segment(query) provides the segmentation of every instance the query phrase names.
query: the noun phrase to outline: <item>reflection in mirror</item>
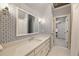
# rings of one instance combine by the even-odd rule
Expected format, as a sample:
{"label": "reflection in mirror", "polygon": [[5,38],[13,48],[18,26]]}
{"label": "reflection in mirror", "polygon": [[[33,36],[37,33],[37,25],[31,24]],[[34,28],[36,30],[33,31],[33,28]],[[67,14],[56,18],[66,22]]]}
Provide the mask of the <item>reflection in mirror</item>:
{"label": "reflection in mirror", "polygon": [[27,15],[29,16],[28,19],[29,17],[28,22],[28,33],[33,33],[34,31],[34,27],[35,17],[31,15]]}
{"label": "reflection in mirror", "polygon": [[17,13],[16,11],[17,15],[16,13],[17,17],[16,26],[17,24],[16,29],[16,35],[19,36],[26,35],[30,33],[34,33],[38,32],[39,28],[39,23],[37,18],[30,14],[26,13],[26,11],[21,9],[17,8]]}

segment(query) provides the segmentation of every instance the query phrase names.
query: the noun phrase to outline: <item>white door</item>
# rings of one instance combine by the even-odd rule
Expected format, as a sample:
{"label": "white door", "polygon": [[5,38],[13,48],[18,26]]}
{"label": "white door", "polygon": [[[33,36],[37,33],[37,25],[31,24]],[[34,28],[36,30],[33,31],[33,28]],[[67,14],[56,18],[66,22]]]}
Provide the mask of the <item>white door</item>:
{"label": "white door", "polygon": [[65,22],[61,22],[57,24],[57,30],[58,30],[57,34],[57,38],[61,39],[65,39],[65,27],[64,29],[65,25]]}
{"label": "white door", "polygon": [[66,17],[61,17],[57,18],[57,20],[59,22],[56,23],[57,27],[57,38],[62,39],[66,39]]}
{"label": "white door", "polygon": [[69,28],[69,17],[67,16],[63,16],[61,17],[56,18],[57,23],[56,21],[56,26],[57,32],[56,30],[57,34],[57,39],[61,39],[62,40],[63,39],[62,45],[64,41],[64,45],[67,47],[68,38]]}

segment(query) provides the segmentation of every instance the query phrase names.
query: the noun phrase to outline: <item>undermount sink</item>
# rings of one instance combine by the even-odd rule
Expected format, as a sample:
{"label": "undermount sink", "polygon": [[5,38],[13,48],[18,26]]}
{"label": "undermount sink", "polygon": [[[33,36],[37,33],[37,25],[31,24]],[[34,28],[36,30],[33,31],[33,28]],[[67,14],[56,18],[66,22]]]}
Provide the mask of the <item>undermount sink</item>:
{"label": "undermount sink", "polygon": [[33,38],[28,39],[28,43],[37,43],[38,41],[38,43],[42,41],[43,40],[35,37],[31,37]]}
{"label": "undermount sink", "polygon": [[36,38],[32,38],[27,41],[32,42],[39,42],[43,40]]}

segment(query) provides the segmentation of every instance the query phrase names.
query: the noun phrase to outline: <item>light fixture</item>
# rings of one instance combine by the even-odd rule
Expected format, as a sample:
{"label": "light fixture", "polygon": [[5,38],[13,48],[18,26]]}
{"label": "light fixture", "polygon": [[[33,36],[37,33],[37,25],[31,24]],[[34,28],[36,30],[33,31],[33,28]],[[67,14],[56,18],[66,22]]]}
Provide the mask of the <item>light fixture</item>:
{"label": "light fixture", "polygon": [[41,22],[41,19],[37,20],[40,22]]}
{"label": "light fixture", "polygon": [[8,3],[0,3],[0,9],[5,9],[3,8],[8,7]]}
{"label": "light fixture", "polygon": [[8,3],[0,3],[0,9],[2,10],[2,14],[5,15],[6,15],[6,13],[8,10]]}
{"label": "light fixture", "polygon": [[38,21],[43,24],[45,23],[45,19],[41,18],[38,20]]}

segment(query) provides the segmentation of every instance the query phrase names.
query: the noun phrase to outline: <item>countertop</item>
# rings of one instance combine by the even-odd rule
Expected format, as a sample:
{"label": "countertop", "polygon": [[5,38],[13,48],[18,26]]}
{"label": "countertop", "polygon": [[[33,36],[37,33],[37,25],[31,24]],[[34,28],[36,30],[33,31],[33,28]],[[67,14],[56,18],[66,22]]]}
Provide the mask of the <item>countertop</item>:
{"label": "countertop", "polygon": [[40,36],[42,37],[38,36],[40,37],[36,37],[30,40],[29,39],[31,38],[19,40],[5,44],[3,45],[3,49],[4,50],[0,51],[0,55],[7,56],[23,56],[28,54],[29,53],[41,44],[49,38],[51,36]]}

